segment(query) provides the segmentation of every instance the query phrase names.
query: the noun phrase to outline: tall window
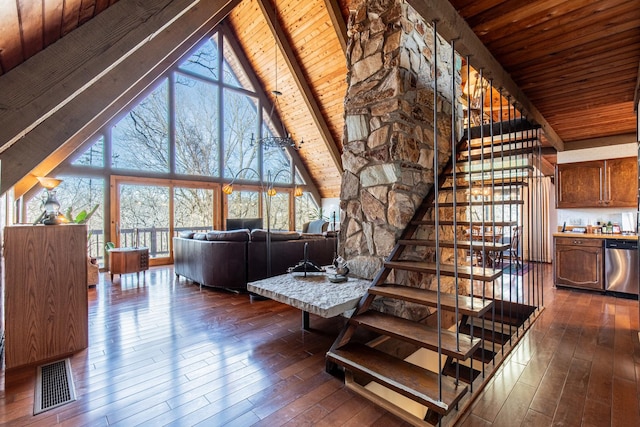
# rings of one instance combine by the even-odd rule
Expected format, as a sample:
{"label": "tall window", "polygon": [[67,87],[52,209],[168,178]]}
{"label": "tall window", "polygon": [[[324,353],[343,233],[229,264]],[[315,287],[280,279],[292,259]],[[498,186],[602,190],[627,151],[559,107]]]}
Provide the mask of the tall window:
{"label": "tall window", "polygon": [[224,126],[225,166],[224,177],[233,178],[242,168],[249,168],[258,169],[258,145],[251,142],[251,137],[257,133],[258,128],[257,113],[256,106],[258,102],[256,98],[241,94],[226,88],[223,94],[225,107],[224,112]]}
{"label": "tall window", "polygon": [[112,156],[111,165],[113,169],[123,169],[159,172],[169,172],[169,141],[168,82],[165,78],[156,88],[111,129]]}
{"label": "tall window", "polygon": [[[293,197],[293,184],[304,185],[297,171],[294,179],[292,157],[283,149],[262,149],[259,139],[281,133],[271,121],[271,106],[262,101],[262,89],[254,87],[255,75],[241,66],[243,61],[221,30],[205,40],[170,69],[120,115],[98,132],[95,138],[61,168],[64,181],[57,192],[63,209],[71,206],[75,212],[109,201],[118,209],[118,220],[110,218],[111,229],[105,231],[106,208],[99,207],[90,224],[91,231],[90,250],[101,259],[105,236],[109,230],[112,241],[119,237],[122,244],[134,244],[134,230],[138,229],[138,243],[154,247],[158,256],[170,253],[170,234],[185,228],[201,230],[224,226],[222,218],[264,218],[263,223],[266,228],[266,196],[271,204],[270,226],[275,229],[299,228],[311,215],[309,206],[318,206],[309,194],[302,197]],[[29,218],[34,221],[41,212],[40,193],[36,194],[29,203]],[[221,195],[220,186],[235,179],[237,191],[230,195]],[[109,183],[115,179],[125,183],[118,191],[118,204]],[[266,187],[275,187],[277,195],[265,196]]]}
{"label": "tall window", "polygon": [[218,100],[218,90],[214,84],[176,73],[175,80],[175,139],[176,173],[180,174],[210,176],[219,176],[219,138],[218,125],[219,121]]}

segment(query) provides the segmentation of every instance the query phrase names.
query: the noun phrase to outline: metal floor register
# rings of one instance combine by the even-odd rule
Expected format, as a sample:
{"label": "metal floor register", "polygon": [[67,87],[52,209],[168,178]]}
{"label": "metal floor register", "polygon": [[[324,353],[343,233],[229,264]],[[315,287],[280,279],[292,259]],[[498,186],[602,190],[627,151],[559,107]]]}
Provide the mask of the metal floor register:
{"label": "metal floor register", "polygon": [[34,401],[34,415],[54,408],[76,400],[76,398],[71,369],[70,359],[66,359],[51,363],[39,366],[37,370],[36,387]]}

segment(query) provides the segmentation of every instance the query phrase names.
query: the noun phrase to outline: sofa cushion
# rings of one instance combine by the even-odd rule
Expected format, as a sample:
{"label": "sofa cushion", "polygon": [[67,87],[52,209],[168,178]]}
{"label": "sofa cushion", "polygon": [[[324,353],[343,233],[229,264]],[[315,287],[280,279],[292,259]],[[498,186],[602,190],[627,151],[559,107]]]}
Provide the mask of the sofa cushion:
{"label": "sofa cushion", "polygon": [[181,231],[178,233],[178,237],[188,239],[192,239],[195,233],[192,231]]}
{"label": "sofa cushion", "polygon": [[207,240],[212,241],[249,241],[249,229],[236,229],[238,230],[218,231],[216,230],[207,232],[206,236]]}
{"label": "sofa cushion", "polygon": [[322,234],[318,234],[302,233],[300,237],[301,240],[308,239],[308,240],[317,239],[323,239],[325,236]]}
{"label": "sofa cushion", "polygon": [[195,240],[207,240],[207,236],[206,233],[196,232],[198,233],[194,233],[193,238]]}
{"label": "sofa cushion", "polygon": [[[271,241],[277,241],[296,240],[300,239],[300,233],[293,231],[271,231]],[[267,231],[263,229],[255,229],[251,231],[251,241],[266,241]]]}
{"label": "sofa cushion", "polygon": [[327,230],[328,226],[328,222],[325,221],[321,219],[320,219],[309,222],[306,232],[312,234],[320,234]]}

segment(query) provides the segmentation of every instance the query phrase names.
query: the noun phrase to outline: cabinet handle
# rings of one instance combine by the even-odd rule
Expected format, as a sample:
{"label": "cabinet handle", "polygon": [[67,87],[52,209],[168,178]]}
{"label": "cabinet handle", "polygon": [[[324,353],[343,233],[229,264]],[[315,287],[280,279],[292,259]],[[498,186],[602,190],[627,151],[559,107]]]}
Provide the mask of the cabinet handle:
{"label": "cabinet handle", "polygon": [[610,180],[611,171],[606,161],[605,162],[605,184],[606,182],[605,189],[606,193],[605,196],[606,204],[609,204],[611,200],[611,178]]}
{"label": "cabinet handle", "polygon": [[604,188],[603,188],[606,184],[605,182],[606,178],[604,172],[603,168],[599,169],[600,180],[599,191],[599,204],[603,204],[602,203],[604,199],[603,194]]}

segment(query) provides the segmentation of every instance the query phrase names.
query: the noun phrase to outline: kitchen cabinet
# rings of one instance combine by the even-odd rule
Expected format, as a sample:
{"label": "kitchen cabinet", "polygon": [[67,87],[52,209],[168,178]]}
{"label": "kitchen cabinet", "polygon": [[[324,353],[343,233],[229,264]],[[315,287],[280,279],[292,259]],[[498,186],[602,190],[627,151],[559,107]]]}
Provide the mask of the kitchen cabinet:
{"label": "kitchen cabinet", "polygon": [[6,336],[5,363],[7,369],[54,359],[85,349],[88,345],[87,248],[87,225],[68,224],[64,225],[8,226],[4,228],[5,290],[5,332]]}
{"label": "kitchen cabinet", "polygon": [[554,280],[556,285],[561,285],[579,288],[599,290],[604,290],[604,243],[603,239],[594,239],[575,237],[556,237],[554,240]]}
{"label": "kitchen cabinet", "polygon": [[563,164],[556,165],[556,208],[613,207],[637,207],[638,177],[637,170],[638,166],[636,157],[622,158]]}

